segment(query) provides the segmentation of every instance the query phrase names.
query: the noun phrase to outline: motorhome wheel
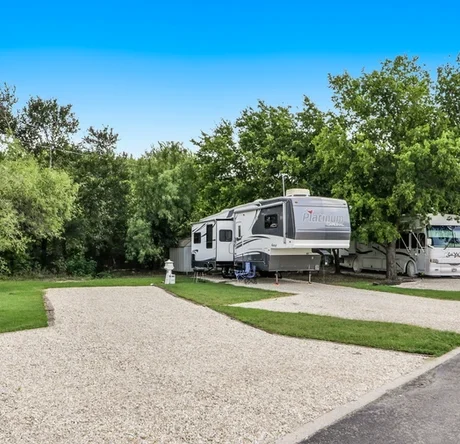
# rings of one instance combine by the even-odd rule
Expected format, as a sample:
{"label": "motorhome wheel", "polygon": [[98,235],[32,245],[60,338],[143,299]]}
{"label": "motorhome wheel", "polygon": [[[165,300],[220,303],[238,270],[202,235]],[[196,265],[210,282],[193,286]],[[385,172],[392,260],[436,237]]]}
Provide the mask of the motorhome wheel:
{"label": "motorhome wheel", "polygon": [[409,277],[415,277],[416,275],[416,266],[414,262],[412,261],[408,261],[406,265],[406,275]]}
{"label": "motorhome wheel", "polygon": [[229,267],[225,267],[223,268],[222,269],[222,277],[224,278],[231,279],[235,277],[235,276],[233,268]]}

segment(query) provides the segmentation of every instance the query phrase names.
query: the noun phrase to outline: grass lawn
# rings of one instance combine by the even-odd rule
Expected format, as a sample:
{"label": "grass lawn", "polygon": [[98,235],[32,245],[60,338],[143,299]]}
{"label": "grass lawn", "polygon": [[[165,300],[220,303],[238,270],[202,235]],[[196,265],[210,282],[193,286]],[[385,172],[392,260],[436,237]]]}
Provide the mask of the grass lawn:
{"label": "grass lawn", "polygon": [[14,282],[4,282],[0,281],[0,333],[4,332],[43,327],[47,326],[47,319],[41,290],[35,291],[28,287],[19,286]]}
{"label": "grass lawn", "polygon": [[206,306],[225,304],[230,304],[255,301],[281,295],[277,292],[264,291],[251,288],[240,288],[227,285],[204,282],[196,284],[189,278],[178,276],[176,286],[164,285],[162,276],[154,276],[152,277],[141,277],[115,278],[60,282],[58,281],[20,280],[0,281],[0,333],[42,327],[47,327],[47,320],[43,299],[44,290],[50,288],[101,287],[118,286],[146,286],[152,283],[168,290],[173,288],[176,295]]}
{"label": "grass lawn", "polygon": [[235,304],[247,302],[252,302],[271,298],[287,296],[291,293],[281,293],[277,291],[262,290],[252,286],[242,287],[220,283],[215,283],[203,280],[196,283],[190,279],[182,278],[174,285],[164,285],[162,280],[156,285],[180,297],[208,307],[214,308],[231,304]]}
{"label": "grass lawn", "polygon": [[370,282],[359,281],[357,282],[345,282],[339,283],[339,285],[368,290],[400,294],[427,298],[449,300],[460,301],[460,291],[433,290],[425,289],[418,289],[406,288],[381,284],[375,285]]}
{"label": "grass lawn", "polygon": [[47,288],[115,286],[142,286],[154,284],[177,296],[207,307],[257,328],[273,333],[295,337],[315,339],[393,350],[438,356],[460,346],[460,334],[401,324],[346,319],[302,313],[284,313],[248,308],[228,306],[233,304],[283,296],[283,294],[275,291],[261,290],[251,286],[241,287],[203,281],[196,283],[190,278],[178,276],[176,285],[164,285],[162,276],[155,277],[99,279],[75,282],[31,281],[0,281],[0,332],[12,331],[46,326],[47,322],[42,297],[43,291]]}
{"label": "grass lawn", "polygon": [[264,310],[239,307],[219,306],[217,310],[243,322],[269,332],[293,337],[323,340],[347,344],[351,344],[390,350],[439,356],[455,348],[460,346],[460,334],[452,332],[447,332],[409,325],[393,323],[345,319],[336,317],[301,313],[271,312]]}
{"label": "grass lawn", "polygon": [[106,279],[82,281],[75,282],[71,281],[65,282],[41,281],[37,280],[27,281],[16,280],[0,281],[0,333],[28,329],[43,327],[47,327],[47,319],[43,299],[43,293],[46,288],[77,287],[112,286],[127,286],[148,285],[152,282],[152,278],[132,278],[128,279],[122,278],[120,279]]}

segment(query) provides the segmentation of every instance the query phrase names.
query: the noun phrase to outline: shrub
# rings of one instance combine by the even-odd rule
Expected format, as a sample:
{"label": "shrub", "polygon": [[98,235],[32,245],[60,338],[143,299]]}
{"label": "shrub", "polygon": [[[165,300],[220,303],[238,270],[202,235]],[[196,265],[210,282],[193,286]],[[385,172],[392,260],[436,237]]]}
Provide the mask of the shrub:
{"label": "shrub", "polygon": [[96,273],[96,269],[97,265],[96,261],[92,260],[88,260],[83,257],[75,257],[70,259],[66,263],[66,269],[68,274],[75,276],[85,276],[90,275],[94,276]]}

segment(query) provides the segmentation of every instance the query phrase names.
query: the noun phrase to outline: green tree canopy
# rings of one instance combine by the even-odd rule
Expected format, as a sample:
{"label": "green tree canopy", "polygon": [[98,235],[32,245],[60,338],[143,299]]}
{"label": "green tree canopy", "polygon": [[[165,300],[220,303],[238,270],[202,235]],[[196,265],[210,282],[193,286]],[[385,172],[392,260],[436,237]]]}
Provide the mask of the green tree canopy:
{"label": "green tree canopy", "polygon": [[32,243],[45,239],[52,239],[58,237],[62,234],[65,222],[72,217],[77,192],[77,188],[67,173],[47,168],[42,168],[34,157],[25,153],[18,145],[10,147],[0,160],[0,254],[4,269],[7,263],[7,259],[21,256]]}
{"label": "green tree canopy", "polygon": [[449,63],[445,65],[438,67],[437,74],[437,82],[435,86],[436,101],[442,111],[444,112],[448,119],[448,124],[451,129],[460,132],[460,54],[454,63]]}
{"label": "green tree canopy", "polygon": [[446,118],[435,102],[430,74],[414,58],[398,57],[382,64],[381,69],[355,77],[347,73],[329,78],[337,114],[330,117],[327,125],[316,139],[318,157],[322,163],[323,174],[327,174],[332,187],[333,196],[345,198],[351,207],[352,225],[357,237],[364,242],[375,241],[383,244],[387,250],[387,277],[393,281],[396,277],[395,242],[407,216],[426,218],[428,214],[449,211],[456,213],[460,212],[460,199],[457,191],[460,185],[460,141],[446,125]]}
{"label": "green tree canopy", "polygon": [[17,128],[15,132],[16,137],[20,140],[22,146],[41,160],[49,165],[62,166],[67,164],[68,157],[68,153],[78,149],[77,145],[73,142],[72,138],[78,130],[79,126],[79,122],[72,110],[72,104],[60,105],[56,99],[43,99],[39,97],[32,97],[18,115],[17,120]]}
{"label": "green tree canopy", "polygon": [[98,129],[90,127],[82,142],[82,150],[79,155],[74,156],[72,161],[67,169],[79,187],[77,198],[78,212],[66,228],[66,256],[86,257],[97,262],[99,268],[106,266],[120,266],[124,261],[124,245],[127,227],[128,209],[128,201],[130,190],[130,165],[131,161],[125,153],[120,154],[116,153],[116,147],[118,140],[118,135],[109,126]]}
{"label": "green tree canopy", "polygon": [[143,264],[148,264],[163,259],[167,248],[174,246],[180,237],[189,235],[192,209],[196,198],[197,186],[197,176],[194,155],[180,144],[172,142],[162,143],[145,154],[134,163],[130,199],[130,218],[128,222],[126,245],[128,258],[134,259]]}
{"label": "green tree canopy", "polygon": [[17,126],[17,120],[16,116],[14,112],[14,108],[18,101],[16,95],[16,91],[15,87],[10,86],[5,83],[0,89],[0,134],[7,135],[11,135],[15,134]]}
{"label": "green tree canopy", "polygon": [[246,108],[234,124],[228,121],[222,121],[211,134],[202,133],[200,139],[193,141],[199,149],[197,154],[200,176],[200,194],[198,208],[198,215],[210,214],[224,208],[258,199],[282,195],[282,174],[286,175],[286,186],[320,188],[319,181],[315,181],[316,177],[313,173],[316,169],[312,140],[320,131],[324,123],[323,115],[308,98],[304,98],[304,109],[298,113],[293,113],[290,107],[270,106],[260,101],[257,108]]}

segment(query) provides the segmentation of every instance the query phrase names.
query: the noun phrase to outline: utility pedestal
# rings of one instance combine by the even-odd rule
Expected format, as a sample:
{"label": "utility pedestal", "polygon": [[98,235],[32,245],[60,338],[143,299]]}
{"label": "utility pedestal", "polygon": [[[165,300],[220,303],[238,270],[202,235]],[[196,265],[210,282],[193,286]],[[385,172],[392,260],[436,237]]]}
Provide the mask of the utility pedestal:
{"label": "utility pedestal", "polygon": [[166,270],[165,283],[166,284],[175,284],[175,275],[171,273],[174,268],[174,266],[173,261],[169,260],[168,259],[165,263],[165,265],[164,269]]}

